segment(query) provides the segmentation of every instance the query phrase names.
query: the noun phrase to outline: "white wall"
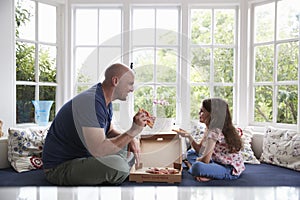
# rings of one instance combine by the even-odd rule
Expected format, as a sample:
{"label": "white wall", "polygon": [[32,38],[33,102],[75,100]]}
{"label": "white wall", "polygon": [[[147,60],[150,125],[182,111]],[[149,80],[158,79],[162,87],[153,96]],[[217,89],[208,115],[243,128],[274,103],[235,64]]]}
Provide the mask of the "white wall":
{"label": "white wall", "polygon": [[8,127],[15,126],[15,91],[14,82],[15,72],[14,53],[15,55],[14,48],[14,18],[12,17],[14,12],[14,1],[10,0],[0,0],[0,22],[1,26],[0,37],[0,98],[1,96],[0,105],[0,120],[2,120],[4,124],[4,128],[3,130],[6,135]]}

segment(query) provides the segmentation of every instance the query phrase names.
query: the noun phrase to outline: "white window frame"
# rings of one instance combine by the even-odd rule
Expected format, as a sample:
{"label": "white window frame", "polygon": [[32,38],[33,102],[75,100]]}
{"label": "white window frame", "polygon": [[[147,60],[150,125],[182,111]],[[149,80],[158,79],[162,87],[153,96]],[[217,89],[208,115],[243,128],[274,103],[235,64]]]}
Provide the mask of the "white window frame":
{"label": "white window frame", "polygon": [[[212,43],[208,44],[192,44],[189,40],[189,60],[191,60],[191,50],[194,46],[199,48],[204,47],[208,48],[212,50],[210,65],[210,73],[214,75],[213,52],[214,48],[233,48],[234,54],[233,70],[234,76],[232,83],[223,83],[215,82],[213,75],[210,76],[210,80],[205,83],[190,83],[190,76],[189,78],[190,72],[189,74],[190,65],[188,68],[188,81],[190,86],[207,86],[209,89],[210,97],[214,97],[214,86],[229,86],[233,88],[233,110],[232,115],[233,123],[237,123],[238,108],[237,104],[238,94],[238,90],[237,86],[239,73],[238,72],[240,68],[239,61],[240,53],[238,48],[239,34],[239,6],[232,4],[234,5],[213,5],[209,6],[205,5],[191,5],[189,8],[189,15],[192,9],[208,9],[213,11],[219,9],[230,9],[235,11],[235,21],[234,40],[234,44],[214,44],[213,33],[212,34]],[[212,32],[214,31],[214,27],[215,21],[213,14],[212,16]],[[190,92],[191,88],[189,86],[188,91],[189,91],[187,95],[188,99],[190,99]],[[191,28],[191,19],[189,21],[189,28]],[[191,30],[189,30],[189,38],[191,38]],[[190,102],[188,102],[189,106],[188,105],[190,111]],[[198,105],[200,106],[201,101]],[[190,19],[190,14],[188,18]]]}
{"label": "white window frame", "polygon": [[[256,122],[254,119],[255,94],[254,90],[256,86],[263,86],[265,83],[255,83],[255,59],[254,50],[257,45],[258,47],[260,43],[256,44],[254,41],[255,32],[254,31],[255,27],[254,23],[255,7],[258,6],[271,3],[275,3],[276,8],[275,10],[274,39],[269,42],[263,42],[263,44],[269,44],[274,46],[275,48],[278,43],[279,45],[283,41],[278,41],[276,36],[277,32],[276,33],[277,27],[276,19],[277,11],[277,0],[253,0],[249,5],[250,12],[249,13],[250,22],[249,26],[251,31],[249,41],[249,71],[248,69],[249,77],[249,89],[250,87],[249,95],[250,99],[249,100],[249,126],[256,127],[257,130],[262,130],[266,126],[272,126],[280,128],[289,129],[300,131],[300,118],[299,120],[300,112],[300,94],[299,96],[300,90],[300,50],[300,33],[298,39],[294,40],[295,39],[289,40],[284,40],[284,42],[289,41],[298,41],[299,45],[298,66],[298,79],[297,83],[289,81],[289,83],[283,81],[279,84],[277,81],[277,71],[273,75],[273,80],[269,85],[273,87],[273,103],[274,101],[273,110],[273,122]],[[276,95],[277,89],[282,83],[286,85],[293,85],[298,86],[298,95],[297,124],[292,124],[276,123],[277,117],[277,97]],[[274,55],[274,60],[277,60],[276,55]],[[276,65],[276,62],[273,63]]]}
{"label": "white window frame", "polygon": [[[155,23],[155,37],[154,40],[155,40],[154,44],[148,45],[134,45],[133,43],[132,34],[135,30],[134,31],[132,27],[133,23],[133,17],[131,17],[130,30],[130,47],[131,57],[132,59],[132,54],[135,48],[153,48],[154,50],[154,59],[155,63],[153,63],[154,65],[153,76],[157,78],[156,67],[157,63],[156,62],[156,54],[159,48],[165,48],[176,49],[177,57],[177,71],[180,72],[181,68],[181,60],[180,62],[181,53],[180,48],[181,50],[181,37],[182,39],[180,32],[178,32],[177,36],[178,36],[176,44],[168,45],[161,45],[157,44],[157,40],[156,36],[157,28]],[[154,92],[156,90],[158,86],[166,86],[175,87],[176,91],[176,117],[175,122],[178,124],[180,120],[180,110],[179,112],[181,95],[180,94],[181,88],[179,83],[182,81],[179,75],[178,77],[178,74],[180,73],[176,73],[176,82],[174,83],[158,83],[157,79],[152,82],[149,82],[145,83],[135,84],[135,87],[138,88],[141,86],[148,86],[152,87]],[[133,10],[136,9],[154,9],[155,11],[155,22],[156,24],[157,22],[156,16],[157,10],[162,9],[166,9],[177,10],[178,12],[178,31],[182,30],[181,29],[181,6],[177,4],[154,5],[152,5],[132,4],[130,8],[130,15],[133,16]],[[132,103],[131,102],[132,105],[134,100],[132,97],[131,99]]]}
{"label": "white window frame", "polygon": [[[253,91],[250,90],[253,88],[252,76],[252,60],[253,54],[251,51],[251,40],[253,40],[253,21],[250,19],[253,14],[251,9],[253,4],[264,2],[270,2],[270,0],[250,0],[246,1],[230,0],[225,3],[221,0],[215,0],[211,1],[203,0],[196,1],[192,0],[184,1],[186,0],[162,0],[158,3],[155,1],[148,0],[142,2],[138,0],[129,0],[125,3],[121,0],[113,0],[109,3],[104,0],[91,1],[71,0],[68,3],[68,10],[71,10],[73,5],[77,4],[90,6],[96,3],[99,5],[106,5],[119,4],[123,6],[123,32],[130,30],[130,9],[132,5],[163,5],[178,4],[181,8],[181,35],[188,35],[189,25],[189,8],[195,6],[237,6],[239,10],[238,17],[236,22],[237,28],[238,26],[236,35],[238,38],[236,42],[237,47],[236,52],[238,55],[236,59],[235,80],[234,87],[236,87],[234,96],[233,98],[235,103],[233,109],[237,112],[232,113],[236,124],[240,127],[254,126],[258,128],[259,131],[263,131],[263,127],[267,124],[254,124],[250,114],[253,113]],[[180,85],[180,97],[185,97],[180,99],[178,111],[179,124],[184,128],[190,128],[188,124],[190,121],[189,115],[184,113],[189,113],[189,100],[187,100],[189,96],[189,86],[184,82],[178,82]],[[187,57],[189,47],[187,43],[189,38],[183,36],[180,40],[181,46],[181,57]],[[133,107],[130,102],[132,97],[130,94],[129,101],[121,104],[126,114],[129,113],[128,122],[131,121],[131,117],[133,114]],[[188,76],[188,62],[181,60],[180,63],[180,71],[182,78],[187,80]],[[123,48],[125,52],[130,49],[130,38],[129,34],[124,34]],[[130,61],[129,56],[125,55],[123,59],[124,63],[129,65]],[[71,44],[69,44],[68,54],[71,55]],[[298,119],[297,130],[300,131],[299,120],[299,116]],[[70,82],[72,89],[74,86],[74,80]],[[281,124],[272,124],[277,127],[281,127]],[[73,93],[68,95],[68,99],[72,97]],[[300,106],[298,106],[298,117],[300,112]],[[72,35],[71,29],[67,29],[71,32],[67,35]],[[68,17],[69,21],[71,22],[71,16]],[[298,85],[300,85],[300,80],[298,80]],[[300,92],[300,88],[298,87],[299,93]]]}
{"label": "white window frame", "polygon": [[[38,55],[39,45],[47,45],[52,47],[56,47],[56,83],[47,82],[43,82],[39,81],[38,77],[38,71],[39,71],[37,67],[35,67],[35,81],[30,82],[24,81],[16,81],[16,74],[14,78],[15,80],[15,87],[19,85],[28,86],[35,86],[35,100],[39,100],[39,86],[52,86],[56,87],[56,97],[55,101],[56,105],[55,111],[57,112],[63,103],[66,98],[63,94],[62,89],[63,87],[62,80],[64,80],[63,66],[65,62],[64,55],[64,46],[62,45],[64,40],[64,34],[57,34],[63,32],[64,22],[64,5],[62,1],[48,0],[49,1],[41,0],[29,0],[35,3],[36,7],[35,13],[35,35],[34,40],[30,40],[26,39],[18,38],[15,37],[15,42],[24,42],[28,44],[31,44],[35,46],[35,66],[38,62]],[[37,40],[36,36],[38,35],[38,3],[41,3],[56,7],[56,42],[54,43],[44,42]],[[16,123],[17,112],[16,114],[16,108],[14,109],[15,115],[14,124],[21,127],[31,126],[36,123]],[[14,97],[15,101],[15,107],[16,105],[16,89],[15,91]]]}

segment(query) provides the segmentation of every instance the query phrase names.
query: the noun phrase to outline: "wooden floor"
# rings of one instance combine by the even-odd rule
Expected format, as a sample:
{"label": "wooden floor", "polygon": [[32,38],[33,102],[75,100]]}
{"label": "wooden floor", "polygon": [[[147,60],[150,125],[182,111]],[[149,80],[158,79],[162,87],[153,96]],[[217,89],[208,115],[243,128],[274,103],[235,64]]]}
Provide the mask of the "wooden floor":
{"label": "wooden floor", "polygon": [[300,187],[144,187],[139,187],[15,187],[0,187],[0,199],[3,200],[102,200],[106,199],[111,200],[178,200],[224,200],[228,199],[245,200],[300,200]]}

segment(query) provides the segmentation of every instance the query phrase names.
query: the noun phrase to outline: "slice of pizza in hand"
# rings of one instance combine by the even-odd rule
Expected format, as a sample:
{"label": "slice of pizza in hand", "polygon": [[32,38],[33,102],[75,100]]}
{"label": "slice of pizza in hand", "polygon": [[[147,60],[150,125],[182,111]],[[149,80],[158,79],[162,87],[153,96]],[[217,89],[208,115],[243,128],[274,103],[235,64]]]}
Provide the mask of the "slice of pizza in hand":
{"label": "slice of pizza in hand", "polygon": [[173,129],[171,130],[177,133],[183,137],[187,137],[191,134],[183,129],[179,128],[180,129]]}
{"label": "slice of pizza in hand", "polygon": [[147,121],[147,125],[151,128],[153,128],[154,124],[156,118],[149,113],[149,112],[144,109],[140,108],[139,111],[140,112],[142,112],[146,114],[146,115],[149,119]]}

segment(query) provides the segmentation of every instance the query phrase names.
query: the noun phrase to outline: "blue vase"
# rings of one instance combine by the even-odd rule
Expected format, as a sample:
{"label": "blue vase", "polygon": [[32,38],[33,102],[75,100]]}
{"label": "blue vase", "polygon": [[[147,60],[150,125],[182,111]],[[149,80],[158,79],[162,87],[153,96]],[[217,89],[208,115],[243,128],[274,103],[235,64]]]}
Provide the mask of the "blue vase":
{"label": "blue vase", "polygon": [[54,101],[46,100],[42,100],[38,101],[32,101],[33,104],[35,108],[35,122],[40,126],[46,126],[48,125],[50,113],[51,107]]}

